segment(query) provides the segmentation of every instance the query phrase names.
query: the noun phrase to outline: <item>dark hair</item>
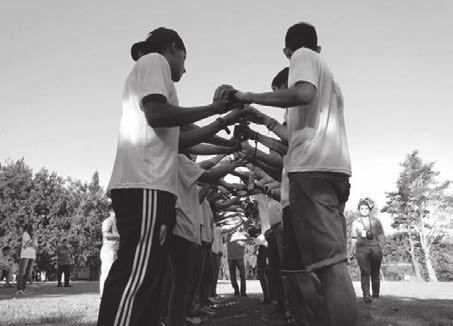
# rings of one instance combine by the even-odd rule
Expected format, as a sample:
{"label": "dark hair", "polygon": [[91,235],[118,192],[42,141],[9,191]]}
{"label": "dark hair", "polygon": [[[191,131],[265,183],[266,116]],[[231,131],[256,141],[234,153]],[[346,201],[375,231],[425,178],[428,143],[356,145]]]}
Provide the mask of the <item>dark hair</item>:
{"label": "dark hair", "polygon": [[167,50],[169,46],[174,43],[177,47],[185,52],[187,52],[183,41],[176,31],[163,27],[159,27],[149,33],[145,41],[136,43],[132,46],[131,50],[131,54],[134,61],[136,61],[143,55],[151,53],[158,53],[163,54]]}
{"label": "dark hair", "polygon": [[289,72],[289,68],[287,67],[286,67],[280,71],[273,79],[271,85],[271,87],[280,87],[283,85],[287,85],[288,81]]}
{"label": "dark hair", "polygon": [[2,253],[4,251],[11,250],[11,247],[7,246],[6,246],[2,248]]}
{"label": "dark hair", "polygon": [[25,229],[25,233],[26,231],[30,236],[33,235],[34,232],[33,225],[32,223],[27,223],[25,226],[24,231]]}
{"label": "dark hair", "polygon": [[308,48],[316,52],[318,46],[317,41],[317,34],[314,26],[305,22],[301,22],[290,27],[287,31],[285,38],[285,47],[293,51],[295,51],[303,47]]}
{"label": "dark hair", "polygon": [[363,198],[359,200],[358,206],[358,210],[360,210],[360,207],[364,205],[368,207],[370,211],[372,211],[374,207],[374,203],[372,199],[368,198]]}

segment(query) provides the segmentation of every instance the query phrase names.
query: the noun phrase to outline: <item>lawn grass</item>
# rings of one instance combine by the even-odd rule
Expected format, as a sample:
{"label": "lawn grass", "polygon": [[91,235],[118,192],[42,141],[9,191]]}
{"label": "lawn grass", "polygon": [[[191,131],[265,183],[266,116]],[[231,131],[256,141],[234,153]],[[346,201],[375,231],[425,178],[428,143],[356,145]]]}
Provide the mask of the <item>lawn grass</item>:
{"label": "lawn grass", "polygon": [[[0,325],[81,325],[95,325],[99,303],[98,290],[98,282],[75,282],[73,288],[57,288],[55,283],[41,283],[29,289],[34,294],[28,297],[15,297],[15,289],[0,288]],[[384,283],[382,288],[383,296],[379,301],[374,301],[371,305],[365,304],[358,298],[361,325],[380,326],[453,326],[453,283],[424,284],[410,283]],[[218,288],[221,298],[215,309],[216,314],[201,324],[208,326],[256,326],[260,325],[279,326],[285,324],[281,322],[266,322],[262,319],[271,312],[272,306],[260,304],[259,285],[257,281],[247,281],[249,298],[236,298],[231,295],[231,290],[227,281],[221,281]],[[358,284],[354,285],[358,291]]]}

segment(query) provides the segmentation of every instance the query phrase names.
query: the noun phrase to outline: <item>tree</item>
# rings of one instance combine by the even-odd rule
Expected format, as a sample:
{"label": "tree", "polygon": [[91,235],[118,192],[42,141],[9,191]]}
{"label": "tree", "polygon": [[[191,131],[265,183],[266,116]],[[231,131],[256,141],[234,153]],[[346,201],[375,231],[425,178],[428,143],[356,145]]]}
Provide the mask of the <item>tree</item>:
{"label": "tree", "polygon": [[0,246],[2,247],[7,245],[14,249],[13,257],[18,259],[20,254],[21,237],[24,224],[32,219],[32,210],[29,204],[29,195],[33,188],[33,174],[31,169],[25,163],[23,158],[15,162],[8,161],[0,167]]}
{"label": "tree", "polygon": [[423,162],[417,150],[406,156],[405,160],[401,165],[403,169],[401,172],[397,181],[397,191],[386,193],[387,200],[386,205],[381,211],[390,213],[394,221],[392,227],[407,235],[410,257],[413,265],[417,280],[422,281],[422,270],[420,263],[424,264],[430,281],[438,281],[436,273],[433,267],[431,247],[444,236],[444,228],[449,222],[448,212],[450,208],[444,192],[449,186],[450,182],[448,181],[440,183],[435,180],[439,173],[433,170],[434,162]]}

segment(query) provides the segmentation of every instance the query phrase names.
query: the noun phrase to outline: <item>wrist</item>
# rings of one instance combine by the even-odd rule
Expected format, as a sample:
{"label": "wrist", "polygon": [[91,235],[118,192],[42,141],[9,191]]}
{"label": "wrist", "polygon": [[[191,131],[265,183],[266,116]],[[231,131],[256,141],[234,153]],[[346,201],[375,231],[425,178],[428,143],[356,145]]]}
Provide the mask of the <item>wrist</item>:
{"label": "wrist", "polygon": [[221,117],[217,118],[215,121],[218,125],[219,126],[219,130],[224,129],[227,125],[226,120]]}

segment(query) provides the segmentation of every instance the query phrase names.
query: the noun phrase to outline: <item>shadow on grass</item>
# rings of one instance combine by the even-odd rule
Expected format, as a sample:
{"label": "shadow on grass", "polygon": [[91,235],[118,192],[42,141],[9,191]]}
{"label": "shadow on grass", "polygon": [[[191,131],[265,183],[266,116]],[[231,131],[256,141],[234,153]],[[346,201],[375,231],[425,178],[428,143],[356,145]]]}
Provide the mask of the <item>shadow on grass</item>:
{"label": "shadow on grass", "polygon": [[72,287],[57,287],[56,282],[43,282],[35,283],[33,287],[27,285],[26,290],[32,294],[28,296],[20,296],[16,295],[16,288],[0,288],[0,300],[7,300],[15,298],[18,299],[38,298],[55,297],[66,297],[74,295],[97,294],[99,290],[99,282],[87,282],[77,281],[71,283]]}

